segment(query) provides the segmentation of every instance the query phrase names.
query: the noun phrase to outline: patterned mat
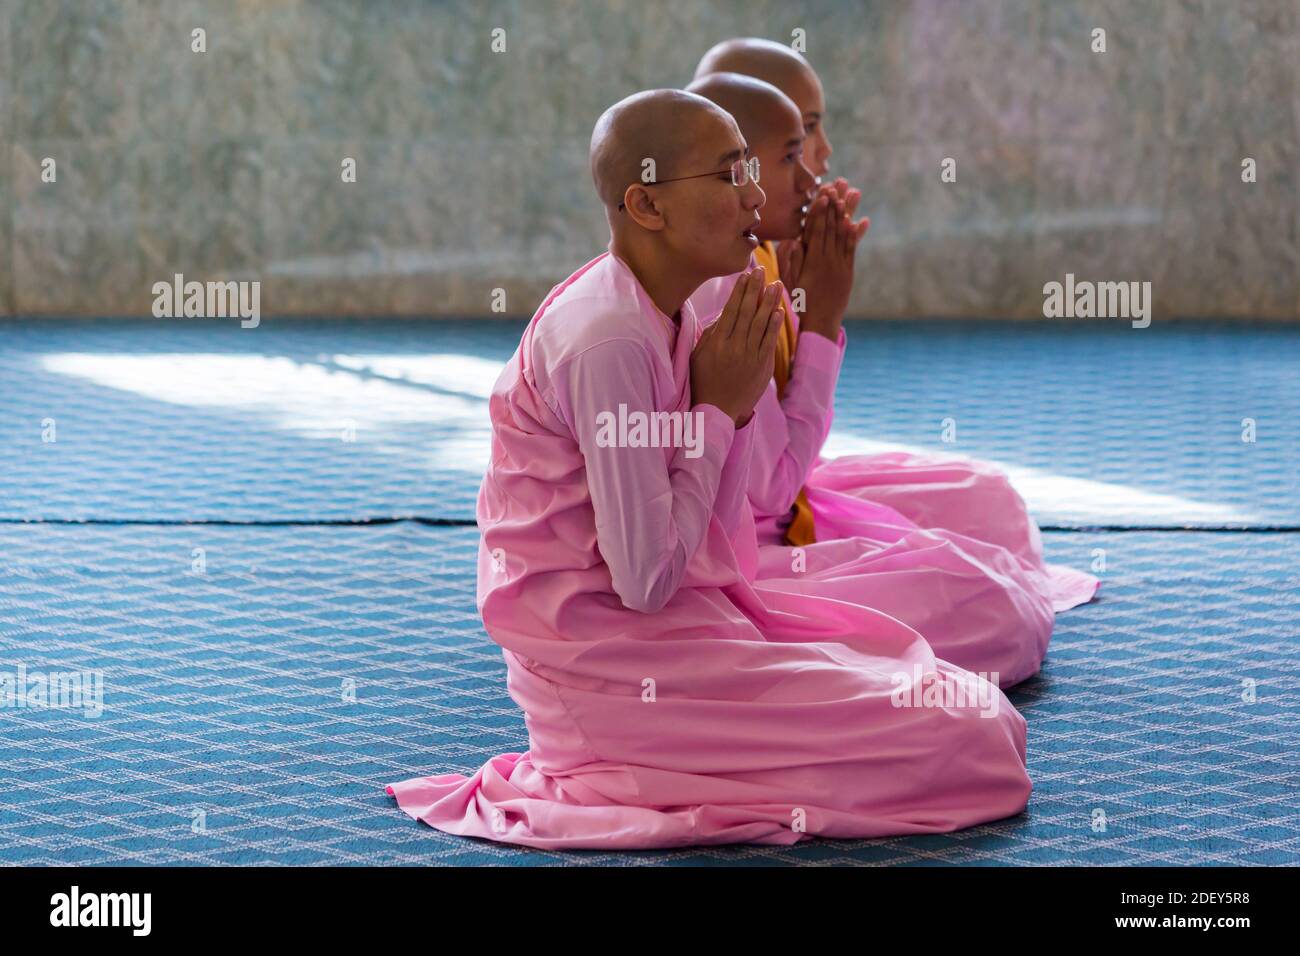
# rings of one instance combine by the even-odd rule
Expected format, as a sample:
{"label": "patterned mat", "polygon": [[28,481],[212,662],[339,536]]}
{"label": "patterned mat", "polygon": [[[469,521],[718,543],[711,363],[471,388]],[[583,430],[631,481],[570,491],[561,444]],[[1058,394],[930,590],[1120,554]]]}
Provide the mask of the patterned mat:
{"label": "patterned mat", "polygon": [[0,673],[103,672],[102,707],[0,709],[0,863],[661,865],[700,864],[1300,864],[1300,763],[1298,665],[1300,535],[1279,533],[1047,533],[1049,559],[1097,569],[1104,581],[1101,599],[1060,616],[1043,673],[1010,695],[1029,721],[1029,760],[1035,791],[1025,815],[952,834],[867,841],[819,841],[788,848],[745,846],[638,853],[544,852],[445,835],[407,818],[383,792],[383,783],[417,774],[473,770],[494,754],[527,748],[523,718],[505,691],[502,655],[483,633],[474,605],[475,530],[404,523],[374,527],[187,527],[0,525]]}
{"label": "patterned mat", "polygon": [[[489,445],[485,401],[497,373],[518,343],[520,323],[284,321],[245,331],[234,322],[12,321],[0,324],[0,519],[180,521],[358,520],[398,516],[470,521]],[[877,451],[897,447],[955,452],[996,460],[1010,471],[1041,524],[1071,526],[1300,526],[1300,329],[1169,325],[1140,330],[1092,323],[1013,325],[851,323],[829,454]],[[1244,419],[1254,421],[1254,442],[1242,441]]]}

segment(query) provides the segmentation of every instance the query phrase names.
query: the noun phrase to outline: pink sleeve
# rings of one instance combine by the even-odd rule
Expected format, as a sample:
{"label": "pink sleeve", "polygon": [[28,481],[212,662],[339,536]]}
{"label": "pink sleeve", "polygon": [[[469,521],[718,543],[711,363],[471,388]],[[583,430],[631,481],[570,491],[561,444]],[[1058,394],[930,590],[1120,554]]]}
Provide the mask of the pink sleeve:
{"label": "pink sleeve", "polygon": [[714,405],[696,405],[689,439],[668,456],[662,447],[619,447],[611,438],[610,421],[618,422],[620,404],[628,413],[657,411],[651,362],[640,344],[630,340],[606,340],[578,354],[551,373],[560,413],[571,427],[585,460],[586,476],[594,511],[598,547],[611,575],[613,586],[626,608],[649,613],[661,609],[676,592],[687,565],[705,536],[733,441],[734,422]]}
{"label": "pink sleeve", "polygon": [[[740,510],[746,504],[750,477],[750,465],[754,443],[753,437],[757,429],[755,414],[743,427],[735,429],[731,446],[720,480],[714,509],[729,537],[734,537],[739,526]],[[706,408],[711,409],[715,406],[696,406],[701,409]]]}
{"label": "pink sleeve", "polygon": [[760,512],[766,514],[782,514],[789,511],[819,454],[829,432],[833,410],[833,398],[846,342],[842,328],[837,344],[816,333],[799,334],[791,375],[779,407],[785,426],[785,441],[774,461],[751,473],[750,494]]}

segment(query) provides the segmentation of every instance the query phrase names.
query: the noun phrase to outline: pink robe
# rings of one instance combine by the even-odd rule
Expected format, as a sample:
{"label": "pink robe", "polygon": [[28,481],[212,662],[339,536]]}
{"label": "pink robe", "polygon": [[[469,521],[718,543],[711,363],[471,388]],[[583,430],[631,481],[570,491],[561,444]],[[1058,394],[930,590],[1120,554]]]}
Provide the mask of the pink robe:
{"label": "pink robe", "polygon": [[[699,327],[689,303],[680,310],[680,332],[652,302],[622,260],[605,253],[556,286],[531,321],[491,395],[492,453],[479,498],[478,601],[487,633],[503,648],[509,693],[524,711],[530,747],[493,758],[471,776],[445,773],[389,785],[403,811],[443,831],[535,847],[616,849],[744,842],[788,845],[812,836],[852,838],[949,831],[1019,813],[1033,789],[1025,768],[1026,722],[994,684],[938,658],[916,629],[860,603],[753,581],[758,555],[752,515],[745,496],[755,422],[739,430],[715,406],[692,406],[688,370]],[[596,421],[623,403],[631,411],[698,412],[704,423],[704,447],[692,458],[685,448],[602,447]],[[951,696],[957,684],[980,690],[981,706]],[[949,697],[911,696],[938,687]]]}
{"label": "pink robe", "polygon": [[[813,592],[863,604],[892,615],[921,631],[937,655],[968,670],[998,673],[1000,686],[1009,687],[1038,673],[1050,640],[1055,614],[1090,600],[1100,584],[1094,576],[1044,561],[1040,532],[1006,475],[989,463],[954,455],[892,452],[826,459],[819,455],[831,427],[833,398],[846,340],[842,329],[837,343],[815,333],[800,334],[784,399],[778,399],[774,381],[757,405],[748,495],[756,520],[760,545],[758,577],[766,586],[799,593]],[[817,543],[800,550],[783,545],[783,532],[799,488],[803,487],[815,517]],[[689,300],[703,326],[715,321],[739,275],[707,281]],[[799,319],[786,295],[787,313]]]}

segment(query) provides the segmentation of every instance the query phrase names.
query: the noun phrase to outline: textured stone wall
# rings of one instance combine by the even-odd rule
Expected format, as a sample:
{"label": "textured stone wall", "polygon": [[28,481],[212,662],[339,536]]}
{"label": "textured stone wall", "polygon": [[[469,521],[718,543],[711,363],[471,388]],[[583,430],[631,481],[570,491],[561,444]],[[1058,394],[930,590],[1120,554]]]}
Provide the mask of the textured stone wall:
{"label": "textured stone wall", "polygon": [[[637,89],[686,83],[701,52],[726,35],[761,35],[785,41],[800,27],[827,89],[833,170],[863,186],[871,226],[850,311],[857,316],[1041,317],[1044,283],[1073,272],[1079,279],[1151,281],[1156,315],[1296,318],[1300,313],[1298,233],[1300,0],[912,0],[684,3],[499,0],[444,2],[334,0],[0,1],[0,314],[148,314],[152,283],[180,271],[188,279],[260,279],[262,313],[490,315],[491,289],[504,288],[509,314],[529,314],[547,288],[602,249],[607,239],[585,166],[589,128],[604,106]],[[341,182],[342,157],[357,159],[358,182]],[[190,52],[193,28],[207,30],[207,53]],[[1257,183],[1241,182],[1242,158],[1257,160]],[[44,157],[57,159],[57,183],[40,181]],[[1091,52],[1092,28],[1106,29],[1107,52]],[[956,159],[957,182],[940,181],[943,158]],[[491,31],[505,29],[506,52],[491,52]]]}

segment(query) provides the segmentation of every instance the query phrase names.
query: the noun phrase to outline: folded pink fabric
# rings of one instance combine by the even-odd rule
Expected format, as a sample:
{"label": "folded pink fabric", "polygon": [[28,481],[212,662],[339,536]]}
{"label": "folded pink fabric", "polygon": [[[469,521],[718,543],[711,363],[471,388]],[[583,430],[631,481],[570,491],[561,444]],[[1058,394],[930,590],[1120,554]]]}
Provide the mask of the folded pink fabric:
{"label": "folded pink fabric", "polygon": [[[989,463],[955,454],[890,452],[827,459],[819,455],[833,420],[833,398],[846,344],[842,329],[835,343],[816,333],[799,334],[790,381],[782,400],[771,384],[756,407],[747,494],[754,511],[761,554],[757,577],[771,587],[837,596],[888,612],[921,632],[939,657],[969,669],[999,672],[999,684],[1006,688],[1038,673],[1050,640],[1055,614],[1089,601],[1101,584],[1094,575],[1044,561],[1041,535],[1024,502],[1003,472]],[[804,489],[814,513],[818,543],[797,552],[782,543],[785,524],[799,489]],[[740,273],[707,281],[689,300],[702,326],[715,321]],[[787,294],[787,310],[798,319]]]}
{"label": "folded pink fabric", "polygon": [[986,462],[958,455],[935,453],[917,454],[900,451],[817,459],[810,472],[807,487],[820,530],[824,528],[827,539],[859,535],[882,519],[897,520],[900,516],[915,527],[945,531],[966,541],[968,550],[980,551],[972,542],[978,542],[1014,556],[1022,569],[1022,578],[1047,599],[1054,612],[1062,612],[1091,600],[1101,586],[1097,576],[1062,565],[1049,563],[1044,560],[1041,534],[1023,499],[1000,469]]}

